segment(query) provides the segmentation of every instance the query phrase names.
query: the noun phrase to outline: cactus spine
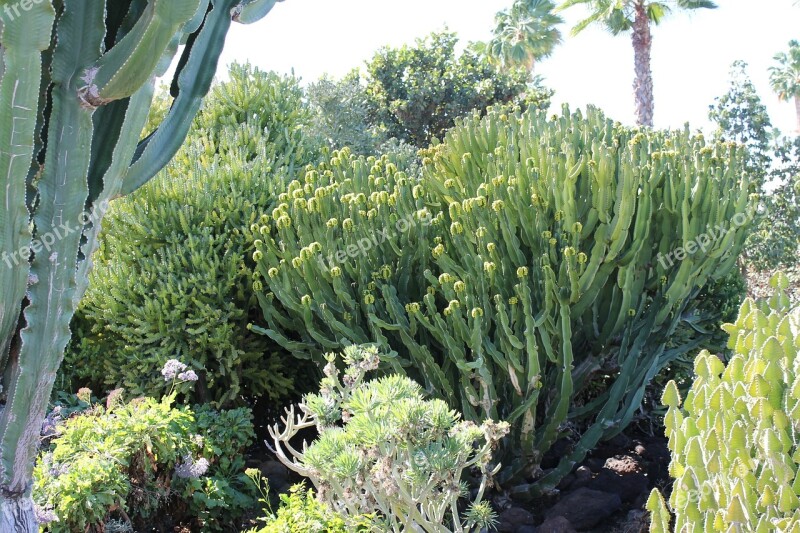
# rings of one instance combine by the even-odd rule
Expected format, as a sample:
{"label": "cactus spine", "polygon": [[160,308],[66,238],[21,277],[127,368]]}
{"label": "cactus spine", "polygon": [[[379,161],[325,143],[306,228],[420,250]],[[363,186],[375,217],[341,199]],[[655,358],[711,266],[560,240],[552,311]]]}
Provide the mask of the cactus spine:
{"label": "cactus spine", "polygon": [[[0,532],[38,532],[30,496],[31,475],[44,411],[70,334],[68,325],[87,282],[87,274],[106,203],[118,195],[132,191],[154,176],[180,146],[202,98],[210,85],[232,16],[250,12],[249,22],[266,13],[275,2],[236,0],[110,0],[106,1],[48,0],[27,3],[0,24],[0,49],[3,67],[0,82],[0,102],[5,110],[0,118],[0,205],[0,284],[2,295],[0,315]],[[181,42],[185,42],[180,71],[173,85],[174,104],[162,126],[142,143],[138,142],[151,104],[155,76],[163,74]]]}

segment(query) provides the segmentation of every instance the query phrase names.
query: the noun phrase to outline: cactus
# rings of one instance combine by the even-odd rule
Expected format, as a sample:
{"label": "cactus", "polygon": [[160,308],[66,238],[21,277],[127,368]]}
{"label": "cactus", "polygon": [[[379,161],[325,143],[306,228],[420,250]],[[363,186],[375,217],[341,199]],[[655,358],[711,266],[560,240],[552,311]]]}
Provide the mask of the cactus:
{"label": "cactus", "polygon": [[[0,101],[4,110],[0,122],[3,150],[0,154],[0,262],[0,286],[3,292],[0,307],[0,374],[2,378],[0,425],[0,531],[38,532],[30,498],[31,475],[44,412],[69,334],[69,322],[84,289],[105,205],[115,197],[133,191],[153,177],[178,149],[204,95],[208,92],[232,17],[249,23],[270,9],[276,0],[117,0],[101,1],[65,0],[16,3],[2,2],[5,14],[0,29],[0,49],[3,67],[0,82]],[[139,140],[153,96],[155,76],[163,75],[181,43],[186,43],[172,88],[175,100],[163,123],[140,144]]]}
{"label": "cactus", "polygon": [[[262,331],[299,356],[314,357],[348,343],[376,342],[392,354],[384,359],[392,371],[403,371],[458,408],[469,420],[502,419],[512,423],[506,468],[501,477],[520,497],[550,489],[601,439],[616,435],[631,421],[651,378],[674,358],[695,348],[697,340],[666,351],[664,345],[703,284],[730,271],[742,246],[747,224],[736,227],[677,261],[667,254],[702,238],[708,228],[747,218],[753,206],[746,177],[742,176],[742,150],[734,144],[710,145],[687,131],[660,132],[632,130],[610,122],[596,109],[548,118],[541,113],[494,109],[484,118],[468,118],[450,132],[443,143],[424,152],[424,175],[416,179],[398,171],[390,157],[359,159],[342,150],[319,168],[309,168],[303,181],[292,182],[273,211],[264,215],[257,243],[259,265],[255,282],[269,327]],[[554,470],[531,485],[521,482],[572,421],[585,429],[574,448]],[[599,395],[579,406],[575,402],[597,376],[613,377]]]}
{"label": "cactus", "polygon": [[[704,351],[695,359],[695,382],[682,402],[674,381],[667,384],[661,402],[669,408],[664,420],[672,457],[669,470],[675,480],[669,504],[675,516],[674,531],[800,531],[800,456],[797,444],[797,429],[800,419],[800,307],[791,308],[785,291],[789,285],[786,275],[778,274],[769,281],[776,294],[769,300],[758,303],[750,299],[745,300],[735,323],[722,326],[730,336],[728,345],[735,353],[725,366],[717,356]],[[653,493],[647,508],[654,514],[651,529],[654,533],[668,531],[669,515],[661,494]]]}

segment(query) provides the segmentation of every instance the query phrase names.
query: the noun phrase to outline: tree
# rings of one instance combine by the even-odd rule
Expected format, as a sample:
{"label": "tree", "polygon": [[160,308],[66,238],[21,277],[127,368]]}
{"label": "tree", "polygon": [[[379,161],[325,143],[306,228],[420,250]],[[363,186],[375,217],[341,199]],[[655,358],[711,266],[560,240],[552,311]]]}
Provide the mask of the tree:
{"label": "tree", "polygon": [[743,61],[735,61],[731,68],[731,80],[728,92],[715,100],[715,104],[709,107],[709,119],[719,126],[715,134],[718,140],[738,142],[748,148],[748,159],[746,166],[751,182],[756,184],[758,191],[762,190],[773,159],[772,134],[772,125],[766,107],[762,102],[755,87],[747,73],[747,64]]}
{"label": "tree", "polygon": [[776,55],[774,59],[779,64],[770,68],[770,82],[773,89],[782,101],[789,101],[794,98],[796,108],[798,133],[800,133],[800,42],[793,40],[789,42],[789,53],[783,52]]}
{"label": "tree", "polygon": [[674,8],[688,10],[703,8],[711,9],[717,7],[715,3],[707,0],[667,0],[658,2],[645,0],[566,0],[560,5],[561,10],[577,5],[584,5],[590,9],[590,15],[578,23],[573,30],[573,36],[593,24],[601,24],[615,36],[624,33],[631,32],[635,61],[635,73],[634,90],[637,124],[653,127],[654,102],[651,63],[652,36],[651,25],[658,25]]}
{"label": "tree", "polygon": [[493,32],[493,38],[487,43],[480,43],[478,49],[484,51],[491,61],[507,69],[523,67],[530,72],[534,71],[535,64],[542,59],[550,56],[555,48],[562,41],[562,35],[557,26],[563,23],[563,19],[554,13],[555,5],[549,0],[516,0],[511,8],[498,13],[496,17],[496,26]]}
{"label": "tree", "polygon": [[454,125],[456,120],[475,110],[483,111],[490,105],[506,103],[523,96],[527,91],[540,91],[540,88],[527,86],[528,73],[522,69],[502,71],[488,62],[487,58],[469,49],[458,57],[455,50],[458,39],[454,33],[435,33],[424,39],[419,39],[415,47],[385,48],[379,51],[367,65],[367,94],[369,99],[370,121],[390,137],[394,137],[419,147],[424,147],[435,137],[441,139],[446,131]]}
{"label": "tree", "polygon": [[[165,0],[135,1],[37,0],[33,2],[4,3],[0,39],[3,66],[0,72],[0,206],[0,378],[0,532],[34,533],[39,531],[30,495],[33,468],[43,420],[57,371],[70,337],[69,323],[87,284],[87,275],[106,206],[114,198],[132,192],[151,179],[176,153],[211,84],[231,21],[250,23],[262,18],[277,0]],[[181,43],[185,44],[171,88],[173,103],[157,130],[139,141],[152,102],[156,77],[165,73]]]}

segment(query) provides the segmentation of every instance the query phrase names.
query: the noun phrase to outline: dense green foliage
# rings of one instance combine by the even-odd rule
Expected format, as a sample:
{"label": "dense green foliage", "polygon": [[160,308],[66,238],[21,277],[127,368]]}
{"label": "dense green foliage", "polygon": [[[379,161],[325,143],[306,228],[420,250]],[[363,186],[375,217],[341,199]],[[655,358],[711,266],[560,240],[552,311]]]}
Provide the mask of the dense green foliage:
{"label": "dense green foliage", "polygon": [[[538,463],[569,421],[585,428],[574,449],[553,472],[522,492],[554,485],[599,439],[622,431],[638,407],[645,387],[659,369],[703,339],[665,351],[664,347],[701,287],[731,270],[743,243],[750,205],[748,180],[742,176],[742,151],[733,144],[707,145],[703,138],[684,132],[641,132],[613,124],[592,108],[586,117],[566,112],[549,120],[540,112],[508,113],[501,109],[465,120],[428,154],[422,179],[401,173],[388,157],[360,159],[343,150],[287,187],[256,242],[256,287],[268,326],[263,332],[297,355],[316,356],[347,343],[378,343],[387,354],[387,368],[405,372],[475,421],[485,418],[512,422],[506,475],[519,480],[527,467]],[[597,377],[610,380],[582,405],[575,402]],[[739,221],[716,240],[705,234],[708,228],[729,223]]]}
{"label": "dense green foliage", "polygon": [[314,156],[301,129],[307,126],[310,114],[302,103],[303,93],[296,80],[234,64],[228,82],[215,85],[184,147],[161,175],[132,196],[113,202],[107,215],[100,249],[95,255],[90,284],[72,325],[76,333],[66,358],[66,382],[71,388],[87,385],[97,391],[121,386],[133,394],[162,395],[168,385],[158,373],[168,359],[181,358],[199,373],[200,380],[187,400],[212,401],[219,405],[235,402],[241,395],[283,398],[292,391],[297,364],[284,364],[285,358],[270,340],[247,331],[247,323],[258,322],[258,304],[252,289],[253,224],[257,230],[260,214],[271,207],[282,176]]}
{"label": "dense green foliage", "polygon": [[119,391],[109,397],[106,406],[96,404],[85,412],[69,418],[55,426],[55,435],[36,464],[34,494],[40,517],[49,522],[45,527],[51,532],[102,531],[105,523],[114,520],[142,530],[167,517],[172,523],[190,523],[200,531],[234,530],[231,522],[255,504],[253,487],[245,475],[242,454],[255,438],[250,414],[245,408],[220,412],[199,406],[194,413],[189,408],[173,408],[174,395],[159,401],[148,398],[123,403]]}
{"label": "dense green foliage", "polygon": [[554,12],[555,4],[549,0],[515,0],[511,7],[499,12],[496,17],[492,40],[487,43],[477,43],[477,49],[487,54],[491,62],[500,64],[506,69],[521,67],[532,72],[537,62],[551,55],[554,49],[561,41],[561,33],[558,27],[564,20]]}
{"label": "dense green foliage", "polygon": [[[329,353],[319,393],[306,396],[300,406],[303,415],[295,417],[294,409],[288,409],[284,427],[276,425],[270,431],[278,456],[288,467],[311,479],[323,500],[346,517],[348,524],[361,522],[367,514],[373,516],[373,530],[399,533],[405,531],[479,531],[495,525],[496,517],[490,505],[481,500],[490,478],[498,469],[492,464],[492,452],[508,431],[508,423],[488,420],[479,425],[464,420],[443,401],[425,399],[421,387],[407,377],[392,375],[368,382],[364,380],[367,372],[378,368],[380,359],[377,347],[346,347],[342,358],[345,368],[343,374],[337,367],[337,356]],[[479,474],[480,487],[476,497],[463,512],[459,512],[459,500],[469,492],[463,478],[472,470]],[[301,429],[314,426],[320,436],[299,454],[288,443]]]}
{"label": "dense green foliage", "polygon": [[250,531],[249,533],[306,533],[311,531],[323,533],[356,533],[370,530],[366,528],[353,527],[347,528],[344,519],[326,504],[317,499],[312,491],[307,491],[301,486],[294,486],[289,494],[280,495],[280,506],[276,512],[270,512],[264,520],[267,525]]}
{"label": "dense green foliage", "polygon": [[758,270],[773,270],[779,268],[789,268],[796,264],[800,242],[800,143],[800,137],[783,137],[772,127],[769,115],[754,86],[747,75],[745,62],[737,61],[732,66],[730,89],[710,109],[709,118],[719,126],[715,134],[718,139],[742,143],[748,150],[746,168],[753,184],[762,195],[761,204],[754,231],[749,235],[745,248],[745,261]]}
{"label": "dense green foliage", "polygon": [[709,352],[700,353],[695,362],[695,380],[683,403],[673,382],[664,391],[663,403],[669,407],[665,422],[672,458],[670,473],[675,480],[669,504],[675,515],[674,529],[669,529],[670,515],[659,492],[653,491],[648,507],[653,514],[652,532],[664,533],[671,531],[797,531],[800,527],[800,462],[797,444],[797,426],[800,421],[800,308],[790,309],[787,296],[788,280],[784,275],[776,275],[771,282],[776,294],[767,302],[744,301],[736,323],[723,326],[730,335],[729,346],[735,353],[726,365]]}
{"label": "dense green foliage", "polygon": [[538,86],[528,86],[528,73],[522,69],[500,70],[491,64],[485,56],[471,51],[466,51],[460,55],[456,54],[457,36],[451,33],[435,33],[425,39],[418,40],[415,47],[383,48],[367,65],[367,93],[369,98],[370,120],[387,135],[424,149],[433,138],[442,139],[446,131],[452,127],[458,119],[476,110],[481,112],[489,106],[513,101],[528,93],[537,94],[541,109],[549,107],[550,93]]}

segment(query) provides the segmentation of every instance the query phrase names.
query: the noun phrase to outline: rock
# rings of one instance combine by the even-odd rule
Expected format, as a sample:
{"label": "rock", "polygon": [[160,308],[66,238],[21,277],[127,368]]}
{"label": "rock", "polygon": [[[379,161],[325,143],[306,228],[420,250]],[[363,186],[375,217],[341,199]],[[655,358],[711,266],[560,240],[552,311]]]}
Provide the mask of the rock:
{"label": "rock", "polygon": [[615,493],[599,491],[585,487],[577,490],[567,495],[546,513],[546,519],[552,519],[560,516],[567,518],[574,529],[587,529],[596,525],[618,510],[622,504],[620,496]]}
{"label": "rock", "polygon": [[561,515],[547,520],[538,527],[537,533],[576,533],[576,532],[569,520]]}
{"label": "rock", "polygon": [[607,469],[603,469],[596,477],[586,484],[587,489],[600,490],[618,495],[622,501],[628,503],[633,502],[641,495],[648,492],[648,482],[647,477],[640,473],[636,473],[621,475]]}
{"label": "rock", "polygon": [[537,533],[537,528],[531,525],[522,525],[517,531],[517,533]]}
{"label": "rock", "polygon": [[562,492],[570,488],[570,487],[576,478],[575,474],[570,473],[562,479],[559,483],[556,488]]}
{"label": "rock", "polygon": [[594,457],[590,458],[585,461],[585,465],[593,472],[598,472],[604,467],[607,456],[601,457]]}
{"label": "rock", "polygon": [[289,473],[288,469],[279,461],[265,461],[258,466],[264,476],[269,477],[273,476],[284,477],[284,478],[288,477]]}
{"label": "rock", "polygon": [[512,507],[502,512],[499,516],[499,523],[498,531],[511,533],[512,532],[517,532],[523,526],[532,526],[535,521],[533,514],[523,508],[517,507]]}
{"label": "rock", "polygon": [[644,470],[640,461],[632,456],[626,455],[618,455],[607,459],[604,465],[604,468],[621,475],[640,473]]}
{"label": "rock", "polygon": [[634,452],[640,456],[644,456],[646,454],[647,450],[642,444],[637,444],[634,449]]}
{"label": "rock", "polygon": [[587,482],[592,479],[593,475],[592,471],[586,466],[580,466],[576,471],[575,475],[577,481],[583,482]]}

